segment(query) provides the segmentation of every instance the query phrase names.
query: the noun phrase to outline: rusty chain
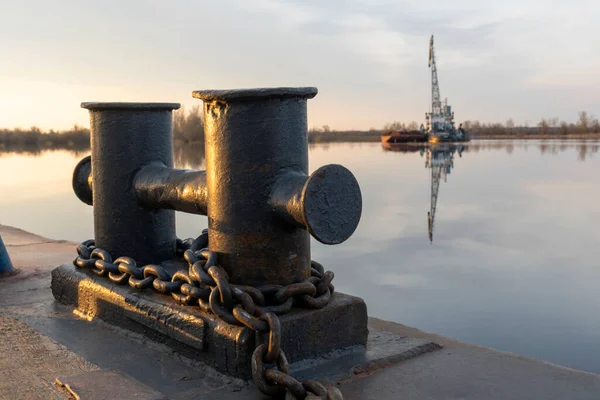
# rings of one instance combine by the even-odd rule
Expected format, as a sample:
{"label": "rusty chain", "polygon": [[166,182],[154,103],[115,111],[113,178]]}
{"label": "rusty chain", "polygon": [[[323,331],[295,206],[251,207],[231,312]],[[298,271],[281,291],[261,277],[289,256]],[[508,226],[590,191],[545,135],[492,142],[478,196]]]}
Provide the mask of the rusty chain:
{"label": "rusty chain", "polygon": [[141,267],[130,257],[119,257],[114,261],[108,252],[95,246],[94,240],[85,241],[77,247],[78,256],[73,263],[78,268],[88,269],[98,276],[106,277],[115,284],[126,285],[139,290],[151,288],[162,294],[170,294],[180,304],[199,306],[204,312],[211,312],[227,323],[245,327],[268,336],[268,342],[258,345],[252,356],[252,374],[255,384],[261,392],[274,397],[284,396],[288,400],[301,399],[343,400],[343,396],[337,387],[330,385],[326,386],[314,380],[300,382],[291,376],[288,361],[281,347],[281,329],[278,315],[288,313],[294,305],[314,309],[323,308],[329,301],[334,291],[332,283],[334,272],[324,270],[321,264],[311,260],[311,275],[307,280],[285,286],[277,285],[266,285],[258,287],[230,284],[227,272],[216,263],[216,254],[208,250],[208,230],[205,229],[197,239],[177,240],[177,256],[185,259],[189,267],[188,271],[182,270],[172,275],[160,265],[150,264]]}

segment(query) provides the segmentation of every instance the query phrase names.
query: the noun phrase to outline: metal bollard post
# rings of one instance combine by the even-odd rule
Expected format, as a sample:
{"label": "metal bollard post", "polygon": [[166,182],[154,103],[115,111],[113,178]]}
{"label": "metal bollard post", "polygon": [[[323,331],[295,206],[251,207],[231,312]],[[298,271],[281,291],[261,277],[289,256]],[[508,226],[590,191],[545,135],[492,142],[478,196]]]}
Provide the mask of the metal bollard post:
{"label": "metal bollard post", "polygon": [[14,271],[12,263],[7,251],[4,243],[1,236],[0,237],[0,275],[9,274],[13,272]]}
{"label": "metal bollard post", "polygon": [[350,171],[339,165],[327,165],[308,176],[307,101],[317,94],[317,88],[276,88],[220,91],[194,91],[193,96],[204,101],[206,155],[208,178],[209,241],[211,250],[217,253],[219,262],[227,271],[232,282],[254,285],[273,283],[284,285],[307,279],[310,275],[310,233],[318,240],[327,244],[341,243],[352,235],[360,220],[362,201],[358,183]]}
{"label": "metal bollard post", "polygon": [[[96,245],[109,251],[114,257],[129,256],[144,263],[159,262],[174,257],[176,248],[175,215],[173,210],[142,207],[138,200],[132,179],[143,166],[156,165],[169,168],[173,167],[172,126],[172,110],[179,108],[179,104],[164,103],[82,103],[82,107],[90,110],[91,144],[91,162],[84,159],[76,169],[74,179],[74,187],[77,193],[92,194],[94,209],[94,232]],[[88,177],[91,165],[91,183]],[[87,197],[86,202],[91,203]]]}

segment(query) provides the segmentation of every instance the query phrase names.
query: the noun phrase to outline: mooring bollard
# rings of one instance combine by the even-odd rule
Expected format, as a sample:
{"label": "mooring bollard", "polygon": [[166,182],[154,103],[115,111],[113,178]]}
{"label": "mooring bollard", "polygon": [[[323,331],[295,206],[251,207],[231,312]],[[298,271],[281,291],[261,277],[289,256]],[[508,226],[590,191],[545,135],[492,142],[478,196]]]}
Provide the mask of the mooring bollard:
{"label": "mooring bollard", "polygon": [[341,243],[351,236],[359,222],[362,204],[359,186],[351,172],[339,165],[329,165],[318,169],[308,177],[307,112],[307,100],[317,95],[317,88],[281,88],[271,89],[219,91],[195,91],[192,96],[204,100],[206,156],[208,180],[209,240],[211,250],[217,252],[219,262],[230,275],[232,281],[253,285],[269,283],[285,285],[303,280],[310,276],[310,233],[318,240],[327,244]]}
{"label": "mooring bollard", "polygon": [[[287,360],[298,361],[343,348],[365,347],[368,333],[365,301],[333,290],[333,273],[310,259],[310,234],[324,244],[339,244],[353,235],[361,217],[362,201],[359,185],[352,173],[340,165],[325,165],[308,175],[307,100],[317,95],[317,88],[278,88],[216,91],[195,91],[192,96],[204,100],[206,171],[173,169],[172,112],[179,104],[157,103],[83,103],[91,118],[91,156],[82,159],[73,172],[73,190],[82,201],[93,206],[95,240],[80,244],[74,265],[64,265],[52,271],[52,292],[61,303],[74,304],[82,311],[134,330],[153,331],[184,345],[202,352],[197,357],[220,371],[246,378],[252,377],[261,391],[272,394],[288,389],[303,399],[309,389],[289,376]],[[176,239],[174,211],[208,215],[208,233],[202,233],[193,243]],[[166,300],[144,295],[138,291],[150,288],[173,297]],[[198,306],[188,312],[172,302]],[[130,285],[135,293],[113,285]]]}
{"label": "mooring bollard", "polygon": [[1,235],[0,237],[0,276],[3,275],[10,274],[14,271],[12,263],[7,251],[6,247],[3,241]]}
{"label": "mooring bollard", "polygon": [[248,285],[280,284],[285,285],[307,279],[310,275],[310,234],[323,243],[339,244],[352,235],[360,219],[362,203],[359,185],[350,171],[339,165],[323,166],[308,177],[307,115],[305,102],[317,94],[316,88],[278,88],[222,91],[196,91],[193,96],[204,101],[205,117],[206,171],[173,170],[171,110],[178,108],[178,104],[82,103],[91,112],[91,159],[83,159],[75,170],[73,184],[76,193],[81,200],[94,206],[94,226],[96,246],[107,250],[116,257],[128,256],[145,263],[158,263],[175,256],[175,219],[173,210],[208,215],[210,250],[216,252],[220,264],[229,275],[231,282]]}

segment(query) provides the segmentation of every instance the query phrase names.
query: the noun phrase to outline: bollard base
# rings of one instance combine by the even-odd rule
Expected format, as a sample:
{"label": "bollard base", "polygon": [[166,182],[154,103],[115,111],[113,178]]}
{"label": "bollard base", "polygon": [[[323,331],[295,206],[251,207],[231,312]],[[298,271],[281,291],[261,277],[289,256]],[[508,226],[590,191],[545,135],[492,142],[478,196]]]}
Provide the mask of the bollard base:
{"label": "bollard base", "polygon": [[[74,312],[87,319],[99,318],[109,323],[147,336],[152,339],[165,344],[189,358],[199,360],[224,373],[246,379],[251,378],[251,356],[261,338],[248,328],[228,324],[211,314],[202,312],[198,307],[180,305],[169,296],[161,295],[150,290],[141,292],[126,286],[115,285],[106,278],[96,276],[86,271],[79,270],[69,263],[52,270],[52,291],[55,299],[64,304],[76,306]],[[362,299],[336,292],[327,306],[318,310],[295,309],[288,314],[280,316],[283,350],[291,363],[309,359],[315,359],[333,351],[348,348],[364,348],[367,343],[368,330],[366,305]]]}

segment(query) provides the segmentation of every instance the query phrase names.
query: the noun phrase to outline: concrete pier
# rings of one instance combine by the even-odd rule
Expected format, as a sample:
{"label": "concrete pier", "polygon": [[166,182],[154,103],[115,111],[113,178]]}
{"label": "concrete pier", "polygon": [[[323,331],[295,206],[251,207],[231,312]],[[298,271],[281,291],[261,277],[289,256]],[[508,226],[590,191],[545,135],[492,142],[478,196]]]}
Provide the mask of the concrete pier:
{"label": "concrete pier", "polygon": [[[208,367],[143,336],[116,328],[101,321],[73,313],[72,308],[56,303],[50,290],[50,272],[58,265],[72,262],[76,243],[51,240],[13,228],[0,225],[0,233],[9,252],[14,266],[21,273],[0,280],[0,369],[5,374],[0,386],[0,399],[71,399],[70,391],[86,398],[86,393],[94,393],[95,398],[182,399],[259,399],[264,398],[251,382],[225,376]],[[391,322],[369,318],[369,329],[383,337],[388,333],[403,336],[408,340],[421,340],[442,345],[441,349],[420,354],[406,354],[398,359],[354,369],[351,374],[336,380],[346,399],[436,399],[494,400],[498,399],[591,400],[600,399],[600,376],[570,369],[517,355],[468,344]]]}

